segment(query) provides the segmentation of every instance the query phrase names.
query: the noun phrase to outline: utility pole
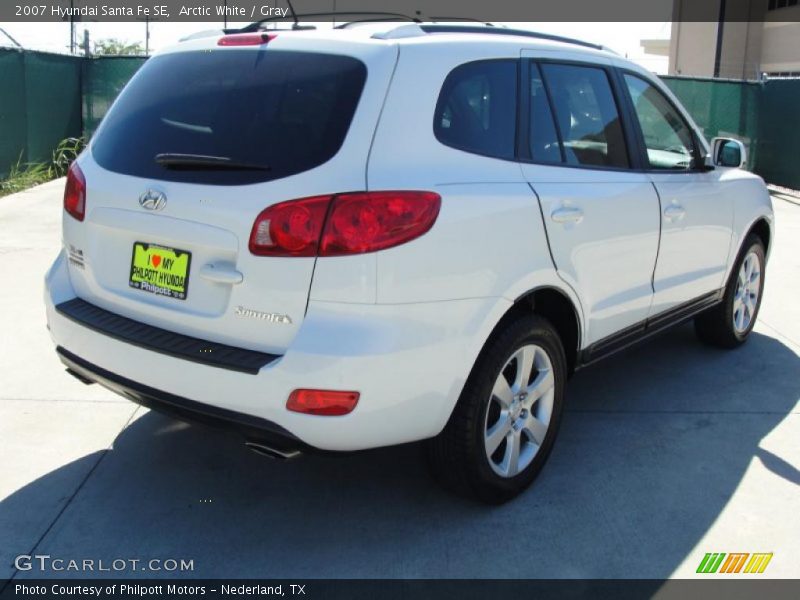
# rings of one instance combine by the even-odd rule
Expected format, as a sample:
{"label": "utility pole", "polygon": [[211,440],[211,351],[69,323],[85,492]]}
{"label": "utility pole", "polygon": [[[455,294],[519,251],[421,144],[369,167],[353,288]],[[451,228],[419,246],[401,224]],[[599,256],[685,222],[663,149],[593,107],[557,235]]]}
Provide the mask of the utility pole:
{"label": "utility pole", "polygon": [[75,47],[76,43],[75,32],[74,3],[74,0],[70,0],[70,54],[75,54]]}
{"label": "utility pole", "polygon": [[84,56],[89,57],[91,56],[90,41],[90,35],[88,29],[84,29],[83,40]]}

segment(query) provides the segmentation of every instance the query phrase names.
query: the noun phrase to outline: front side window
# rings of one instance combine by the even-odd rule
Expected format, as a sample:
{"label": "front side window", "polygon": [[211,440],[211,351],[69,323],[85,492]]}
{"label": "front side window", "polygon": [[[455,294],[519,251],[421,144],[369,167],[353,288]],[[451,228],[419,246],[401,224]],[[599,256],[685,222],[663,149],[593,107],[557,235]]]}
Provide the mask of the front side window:
{"label": "front side window", "polygon": [[572,65],[542,64],[541,69],[550,93],[557,126],[563,145],[565,162],[570,165],[599,167],[628,168],[630,165],[619,114],[608,77],[602,68]]}
{"label": "front side window", "polygon": [[626,74],[624,78],[633,103],[643,136],[650,168],[662,170],[676,170],[683,171],[691,169],[694,163],[695,149],[691,130],[686,122],[662,93],[651,84],[638,76]]}
{"label": "front side window", "polygon": [[512,160],[515,153],[516,110],[517,94],[517,60],[489,60],[469,63],[459,66],[448,75],[441,90],[434,117],[434,132],[438,140],[445,145],[473,153]]}

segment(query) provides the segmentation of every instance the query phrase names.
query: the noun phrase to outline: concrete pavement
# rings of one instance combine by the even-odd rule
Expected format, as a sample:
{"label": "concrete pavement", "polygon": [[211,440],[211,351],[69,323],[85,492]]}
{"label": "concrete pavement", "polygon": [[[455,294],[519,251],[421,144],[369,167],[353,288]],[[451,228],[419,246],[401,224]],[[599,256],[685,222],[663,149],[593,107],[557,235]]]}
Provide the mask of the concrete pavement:
{"label": "concrete pavement", "polygon": [[552,458],[532,490],[503,507],[483,507],[443,493],[428,476],[417,444],[341,457],[308,456],[289,463],[275,463],[249,453],[235,436],[181,424],[139,408],[97,386],[84,386],[64,373],[46,333],[42,302],[42,275],[59,249],[62,180],[0,200],[0,450],[0,577],[77,576],[77,572],[16,572],[12,561],[19,554],[47,554],[58,558],[193,559],[194,571],[181,573],[125,571],[122,575],[215,577],[690,577],[706,552],[774,552],[764,577],[800,577],[800,325],[800,206],[776,200],[777,231],[759,323],[750,342],[735,352],[722,352],[699,345],[687,325],[578,373],[568,386],[568,408]]}

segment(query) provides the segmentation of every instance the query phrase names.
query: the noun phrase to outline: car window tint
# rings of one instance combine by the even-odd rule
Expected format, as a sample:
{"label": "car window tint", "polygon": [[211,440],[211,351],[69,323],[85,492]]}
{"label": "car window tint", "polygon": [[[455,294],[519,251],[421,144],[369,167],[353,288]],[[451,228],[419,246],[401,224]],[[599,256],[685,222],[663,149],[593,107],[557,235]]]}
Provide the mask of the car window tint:
{"label": "car window tint", "polygon": [[566,162],[573,165],[624,168],[630,165],[619,114],[606,72],[600,68],[570,65],[542,64],[541,68],[550,93],[557,124],[563,143]]}
{"label": "car window tint", "polygon": [[[114,172],[148,178],[222,185],[241,185],[277,179],[309,170],[331,159],[339,150],[349,129],[366,77],[366,66],[355,58],[330,54],[290,51],[221,49],[172,53],[150,58],[126,87],[105,118],[93,141],[92,154],[101,166]],[[164,153],[202,155],[228,158],[233,162],[266,166],[269,170],[171,169],[155,162],[156,155]]]}
{"label": "car window tint", "polygon": [[692,134],[688,125],[674,107],[660,91],[643,79],[627,73],[624,78],[637,115],[647,151],[650,167],[654,169],[687,170],[693,167],[695,151]]}
{"label": "car window tint", "polygon": [[517,84],[517,60],[493,60],[468,63],[456,68],[448,75],[441,90],[434,117],[434,132],[438,140],[446,145],[477,154],[509,159],[515,156],[515,143]]}
{"label": "car window tint", "polygon": [[537,65],[532,63],[530,73],[530,93],[529,140],[531,157],[535,162],[550,163],[562,163],[562,156],[553,116],[545,88]]}

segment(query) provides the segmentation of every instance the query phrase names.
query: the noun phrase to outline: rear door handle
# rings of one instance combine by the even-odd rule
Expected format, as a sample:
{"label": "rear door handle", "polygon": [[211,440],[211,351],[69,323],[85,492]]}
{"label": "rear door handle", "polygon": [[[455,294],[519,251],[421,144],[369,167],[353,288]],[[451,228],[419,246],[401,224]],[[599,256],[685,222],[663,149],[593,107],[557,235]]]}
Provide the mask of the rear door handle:
{"label": "rear door handle", "polygon": [[681,205],[677,204],[671,204],[665,208],[663,212],[664,216],[667,221],[679,221],[683,219],[686,213],[685,209]]}
{"label": "rear door handle", "polygon": [[580,208],[572,207],[563,207],[553,211],[551,214],[551,219],[557,223],[580,223],[584,217],[583,212]]}
{"label": "rear door handle", "polygon": [[243,280],[243,274],[232,267],[211,263],[203,266],[200,270],[200,276],[208,280],[218,283],[222,283],[231,285],[240,284]]}

